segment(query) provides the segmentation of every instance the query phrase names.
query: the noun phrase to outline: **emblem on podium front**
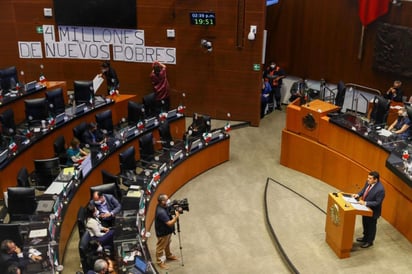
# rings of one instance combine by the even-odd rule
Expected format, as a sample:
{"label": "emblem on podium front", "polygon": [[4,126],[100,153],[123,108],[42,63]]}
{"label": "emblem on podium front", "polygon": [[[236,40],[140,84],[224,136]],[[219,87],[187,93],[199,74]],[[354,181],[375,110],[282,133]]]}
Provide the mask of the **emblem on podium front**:
{"label": "emblem on podium front", "polygon": [[330,216],[333,224],[334,223],[335,225],[339,225],[340,221],[339,214],[339,208],[337,204],[333,204],[330,208]]}
{"label": "emblem on podium front", "polygon": [[312,131],[316,129],[317,125],[317,124],[314,117],[311,113],[308,113],[307,115],[302,118],[302,122],[304,127],[308,130]]}

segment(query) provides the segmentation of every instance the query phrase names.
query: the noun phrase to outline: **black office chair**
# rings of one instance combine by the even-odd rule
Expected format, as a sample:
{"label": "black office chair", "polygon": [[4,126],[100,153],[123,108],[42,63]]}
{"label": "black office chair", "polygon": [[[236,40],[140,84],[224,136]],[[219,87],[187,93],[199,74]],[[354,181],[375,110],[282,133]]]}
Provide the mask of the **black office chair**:
{"label": "black office chair", "polygon": [[143,102],[145,110],[145,116],[148,117],[152,117],[157,115],[159,113],[156,113],[156,106],[155,93],[153,92],[149,94],[148,94],[143,97]]}
{"label": "black office chair", "polygon": [[88,254],[88,250],[89,242],[93,239],[88,231],[86,231],[78,238],[80,238],[78,248],[79,248],[79,252],[80,260],[83,272],[84,273],[88,273],[89,270],[93,270],[94,268],[94,266],[93,265],[89,265],[89,261],[87,256]]}
{"label": "black office chair", "polygon": [[7,206],[10,222],[26,221],[30,221],[30,217],[34,214],[37,207],[37,204],[35,196],[35,189],[31,187],[7,187],[7,202],[8,208]]}
{"label": "black office chair", "polygon": [[18,79],[18,75],[17,70],[15,66],[10,66],[12,67],[5,68],[0,70],[0,89],[4,90],[3,91],[3,94],[9,92],[9,90],[12,90],[16,88],[16,84],[19,82]]}
{"label": "black office chair", "polygon": [[86,122],[81,122],[81,123],[74,127],[73,129],[73,133],[74,137],[75,137],[83,144],[84,144],[84,140],[83,136],[84,132],[88,129],[88,123]]}
{"label": "black office chair", "polygon": [[8,136],[14,136],[16,133],[16,126],[14,118],[14,113],[13,109],[7,109],[7,110],[0,114],[0,121],[2,124],[2,129],[3,135]]}
{"label": "black office chair", "polygon": [[121,188],[120,183],[119,177],[103,169],[101,170],[102,178],[102,183],[104,184],[108,184],[115,183],[117,187],[117,192],[116,196],[121,197],[123,197],[125,193]]}
{"label": "black office chair", "polygon": [[128,122],[130,125],[135,124],[136,124],[140,121],[143,121],[144,119],[145,109],[144,105],[133,101],[128,101]]}
{"label": "black office chair", "polygon": [[170,127],[168,121],[164,121],[158,128],[159,133],[163,149],[169,150],[173,148],[177,149],[178,150],[183,148],[183,141],[181,140],[174,140],[170,132]]}
{"label": "black office chair", "polygon": [[150,132],[139,138],[140,161],[144,164],[148,164],[154,160],[156,152],[154,148],[153,139],[153,134]]}
{"label": "black office chair", "polygon": [[119,154],[120,171],[120,176],[119,180],[121,180],[121,183],[126,186],[134,185],[138,185],[143,186],[145,182],[145,178],[143,172],[143,171],[139,173],[136,172],[137,168],[137,162],[135,156],[135,149],[132,145],[130,147],[123,151]]}
{"label": "black office chair", "polygon": [[62,166],[66,166],[68,158],[67,155],[66,150],[66,146],[65,139],[63,135],[59,135],[55,140],[53,144],[54,152],[54,156],[59,158],[61,167]]}
{"label": "black office chair", "polygon": [[343,106],[346,92],[346,87],[343,81],[339,81],[339,82],[337,86],[337,92],[335,100],[335,105],[341,107]]}
{"label": "black office chair", "polygon": [[25,107],[26,121],[27,121],[29,125],[40,125],[40,120],[45,120],[49,117],[47,103],[46,98],[35,98],[33,99],[28,99],[24,100]]}
{"label": "black office chair", "polygon": [[22,167],[18,172],[17,177],[17,186],[20,187],[30,187],[30,176],[28,171],[26,167]]}
{"label": "black office chair", "polygon": [[86,208],[82,207],[79,207],[77,214],[77,224],[79,236],[79,238],[83,238],[82,237],[86,231]]}
{"label": "black office chair", "polygon": [[55,116],[61,113],[65,112],[65,103],[63,94],[63,90],[62,88],[59,88],[46,92],[46,98],[49,111],[53,116]]}
{"label": "black office chair", "polygon": [[104,134],[107,135],[109,135],[113,133],[113,128],[112,113],[113,112],[109,109],[95,115],[95,117],[98,129]]}
{"label": "black office chair", "polygon": [[390,108],[390,100],[387,99],[381,96],[375,96],[373,100],[373,104],[372,109],[370,116],[370,120],[372,121],[375,126],[382,125],[386,125],[387,120]]}

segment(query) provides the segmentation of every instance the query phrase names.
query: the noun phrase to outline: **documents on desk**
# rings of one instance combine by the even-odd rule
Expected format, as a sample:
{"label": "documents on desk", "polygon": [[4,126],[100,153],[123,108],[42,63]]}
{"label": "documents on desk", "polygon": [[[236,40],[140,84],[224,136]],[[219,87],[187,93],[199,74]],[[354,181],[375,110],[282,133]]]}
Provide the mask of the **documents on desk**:
{"label": "documents on desk", "polygon": [[370,211],[370,208],[366,207],[368,206],[362,205],[360,204],[359,201],[352,197],[349,197],[343,196],[343,198],[346,202],[350,203],[352,207],[358,210],[366,211]]}
{"label": "documents on desk", "polygon": [[46,190],[44,193],[45,194],[57,195],[61,193],[65,189],[68,184],[67,182],[59,182],[55,181],[50,184],[50,185]]}
{"label": "documents on desk", "polygon": [[377,131],[380,136],[388,137],[392,135],[393,133],[390,131],[386,129],[381,129]]}

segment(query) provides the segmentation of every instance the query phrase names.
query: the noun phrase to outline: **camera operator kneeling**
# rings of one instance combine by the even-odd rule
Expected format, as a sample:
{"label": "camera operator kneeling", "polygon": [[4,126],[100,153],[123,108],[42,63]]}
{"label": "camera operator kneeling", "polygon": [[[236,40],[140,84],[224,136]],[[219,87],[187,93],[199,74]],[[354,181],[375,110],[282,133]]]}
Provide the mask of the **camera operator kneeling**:
{"label": "camera operator kneeling", "polygon": [[180,214],[178,210],[176,209],[173,217],[170,212],[169,207],[170,201],[167,195],[161,193],[158,197],[158,204],[156,210],[155,223],[155,227],[156,235],[158,239],[156,246],[156,258],[158,266],[163,269],[168,269],[168,267],[165,263],[161,258],[165,255],[167,260],[176,260],[179,258],[170,252],[171,235],[176,230],[174,225],[177,221]]}

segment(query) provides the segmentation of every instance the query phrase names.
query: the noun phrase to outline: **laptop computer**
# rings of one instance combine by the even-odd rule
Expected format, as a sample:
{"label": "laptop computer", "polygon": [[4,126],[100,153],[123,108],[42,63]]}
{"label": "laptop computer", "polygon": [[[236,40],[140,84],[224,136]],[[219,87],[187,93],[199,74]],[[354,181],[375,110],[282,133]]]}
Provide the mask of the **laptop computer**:
{"label": "laptop computer", "polygon": [[66,113],[63,112],[63,113],[58,114],[55,118],[55,122],[57,125],[63,123],[64,121],[64,120]]}
{"label": "laptop computer", "polygon": [[24,88],[26,92],[28,92],[36,90],[37,81],[32,81],[30,82],[26,84],[25,84]]}
{"label": "laptop computer", "polygon": [[135,259],[135,267],[140,271],[143,273],[146,273],[147,267],[147,263],[142,259],[138,256],[136,256]]}
{"label": "laptop computer", "polygon": [[145,127],[148,128],[149,128],[155,125],[156,119],[156,117],[150,117],[152,118],[145,119]]}
{"label": "laptop computer", "polygon": [[168,111],[167,117],[168,119],[173,118],[177,116],[177,109],[173,109],[173,110]]}

